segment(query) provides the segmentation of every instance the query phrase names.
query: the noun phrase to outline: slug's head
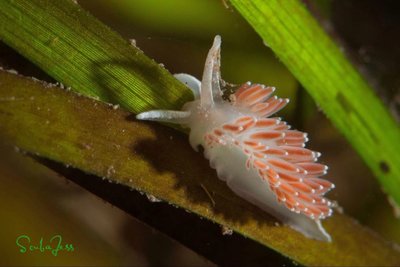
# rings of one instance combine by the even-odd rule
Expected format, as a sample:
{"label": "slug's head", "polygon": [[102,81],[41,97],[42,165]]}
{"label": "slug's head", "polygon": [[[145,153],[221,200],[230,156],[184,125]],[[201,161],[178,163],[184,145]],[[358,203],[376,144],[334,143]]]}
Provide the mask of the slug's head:
{"label": "slug's head", "polygon": [[187,124],[201,114],[205,114],[211,110],[218,102],[222,103],[222,93],[220,87],[220,60],[221,38],[218,34],[215,38],[212,46],[208,53],[201,82],[194,77],[188,74],[176,74],[173,76],[186,85],[192,90],[195,100],[191,102],[186,103],[183,111],[159,110],[154,110],[138,114],[135,118],[142,120],[147,120],[168,122],[182,124]]}

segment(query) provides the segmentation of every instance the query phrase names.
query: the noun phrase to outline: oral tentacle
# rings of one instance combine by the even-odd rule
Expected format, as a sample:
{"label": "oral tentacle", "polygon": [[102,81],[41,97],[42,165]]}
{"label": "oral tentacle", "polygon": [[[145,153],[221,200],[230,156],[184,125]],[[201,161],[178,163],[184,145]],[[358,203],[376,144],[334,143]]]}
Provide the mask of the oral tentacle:
{"label": "oral tentacle", "polygon": [[167,122],[179,124],[186,124],[192,112],[188,111],[183,111],[161,110],[152,110],[150,111],[141,113],[137,115],[136,114],[136,119],[141,120],[155,121],[162,122]]}

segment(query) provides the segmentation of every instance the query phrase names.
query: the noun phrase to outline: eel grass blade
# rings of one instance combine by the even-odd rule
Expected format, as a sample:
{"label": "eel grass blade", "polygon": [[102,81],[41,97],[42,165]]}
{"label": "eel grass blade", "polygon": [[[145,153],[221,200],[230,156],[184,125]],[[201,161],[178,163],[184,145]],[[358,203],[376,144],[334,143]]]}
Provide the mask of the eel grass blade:
{"label": "eel grass blade", "polygon": [[[107,179],[112,182],[122,184],[151,195],[230,228],[241,234],[277,251],[304,265],[331,266],[381,266],[400,266],[400,253],[388,243],[347,216],[338,213],[323,222],[333,239],[332,243],[322,242],[310,239],[286,226],[276,226],[273,218],[234,194],[216,175],[202,155],[194,152],[188,143],[185,135],[165,126],[132,120],[132,114],[121,109],[114,110],[107,104],[15,75],[0,70],[0,138],[11,141],[22,149],[71,166]],[[159,153],[167,150],[171,153]],[[176,218],[178,225],[181,218]],[[210,200],[211,195],[215,204]],[[205,187],[210,195],[206,194]]]}
{"label": "eel grass blade", "polygon": [[39,0],[20,0],[16,1],[6,0],[0,2],[0,39],[37,65],[55,79],[75,91],[107,102],[120,105],[131,112],[136,113],[151,109],[178,109],[186,102],[192,98],[190,90],[180,83],[165,69],[149,58],[139,49],[131,45],[120,36],[86,12],[71,0],[59,0],[55,1]]}

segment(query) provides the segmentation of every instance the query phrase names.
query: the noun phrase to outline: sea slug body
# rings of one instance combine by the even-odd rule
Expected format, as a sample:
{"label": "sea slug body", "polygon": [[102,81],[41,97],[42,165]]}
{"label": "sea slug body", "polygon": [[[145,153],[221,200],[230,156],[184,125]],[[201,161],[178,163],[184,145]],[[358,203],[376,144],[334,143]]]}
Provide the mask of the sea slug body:
{"label": "sea slug body", "polygon": [[137,114],[138,119],[178,123],[190,128],[189,140],[192,147],[197,151],[200,144],[204,149],[204,156],[210,160],[210,165],[216,169],[219,178],[224,181],[238,195],[276,217],[296,230],[311,238],[330,242],[331,238],[321,225],[321,220],[331,216],[333,203],[325,198],[324,194],[335,187],[332,183],[319,177],[327,173],[327,166],[316,162],[321,154],[305,148],[305,144],[308,140],[307,135],[301,131],[291,130],[289,125],[272,115],[281,109],[288,103],[288,99],[282,99],[272,95],[276,89],[259,84],[244,83],[227,101],[222,98],[220,70],[220,53],[221,37],[216,35],[213,45],[208,54],[201,82],[187,74],[176,74],[176,78],[187,85],[193,92],[195,100],[184,105],[182,111],[155,110]]}

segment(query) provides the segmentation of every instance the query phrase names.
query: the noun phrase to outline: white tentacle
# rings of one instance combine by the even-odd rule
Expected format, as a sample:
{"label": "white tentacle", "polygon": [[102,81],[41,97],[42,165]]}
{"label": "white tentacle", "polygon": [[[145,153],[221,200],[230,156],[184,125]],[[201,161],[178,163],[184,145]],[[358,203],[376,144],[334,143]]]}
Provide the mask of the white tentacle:
{"label": "white tentacle", "polygon": [[194,97],[195,100],[199,99],[200,95],[201,82],[198,79],[191,75],[183,73],[178,73],[180,74],[174,74],[174,77],[184,84],[190,88],[193,93]]}
{"label": "white tentacle", "polygon": [[209,51],[206,61],[202,79],[200,96],[201,94],[201,105],[205,110],[209,109],[214,105],[214,101],[219,101],[221,98],[219,79],[220,77],[220,59],[221,38],[218,34],[214,40],[213,45]]}
{"label": "white tentacle", "polygon": [[185,124],[190,116],[191,112],[187,111],[182,111],[160,110],[151,110],[153,111],[144,112],[137,115],[136,118],[139,120],[160,121],[158,122],[168,122],[180,124]]}

